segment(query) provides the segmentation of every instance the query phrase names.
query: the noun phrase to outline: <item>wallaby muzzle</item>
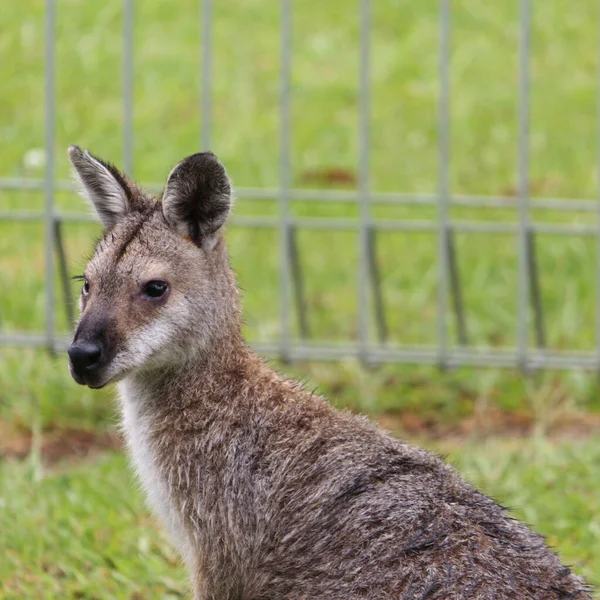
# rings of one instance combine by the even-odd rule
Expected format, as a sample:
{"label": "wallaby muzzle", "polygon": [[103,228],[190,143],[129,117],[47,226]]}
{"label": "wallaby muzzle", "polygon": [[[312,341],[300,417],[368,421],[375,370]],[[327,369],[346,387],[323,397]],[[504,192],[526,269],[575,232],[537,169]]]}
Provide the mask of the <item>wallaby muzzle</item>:
{"label": "wallaby muzzle", "polygon": [[74,339],[68,350],[71,375],[76,382],[82,385],[87,385],[94,388],[104,386],[102,382],[104,369],[113,357],[112,346],[109,333],[111,328],[106,320],[95,320],[83,317],[75,333]]}

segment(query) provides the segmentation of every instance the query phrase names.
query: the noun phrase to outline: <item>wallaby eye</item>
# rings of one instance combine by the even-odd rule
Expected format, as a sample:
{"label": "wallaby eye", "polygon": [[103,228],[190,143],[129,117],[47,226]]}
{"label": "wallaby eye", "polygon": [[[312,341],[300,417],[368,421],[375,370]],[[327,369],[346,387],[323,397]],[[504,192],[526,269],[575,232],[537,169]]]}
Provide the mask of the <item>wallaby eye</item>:
{"label": "wallaby eye", "polygon": [[168,286],[166,282],[157,280],[154,280],[147,283],[144,287],[143,291],[144,295],[150,298],[158,298],[162,296],[167,292]]}
{"label": "wallaby eye", "polygon": [[83,296],[87,296],[89,294],[89,290],[90,288],[88,280],[86,279],[82,288],[82,292]]}

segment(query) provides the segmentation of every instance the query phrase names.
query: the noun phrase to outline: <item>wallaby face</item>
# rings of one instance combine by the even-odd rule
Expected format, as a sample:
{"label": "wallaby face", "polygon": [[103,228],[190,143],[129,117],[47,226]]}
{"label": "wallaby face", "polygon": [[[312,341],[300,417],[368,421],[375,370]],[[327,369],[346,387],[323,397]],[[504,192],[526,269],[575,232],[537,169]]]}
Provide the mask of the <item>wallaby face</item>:
{"label": "wallaby face", "polygon": [[229,213],[231,202],[231,186],[224,169],[214,155],[207,153],[193,155],[180,162],[169,174],[161,203],[140,190],[113,167],[72,145],[69,155],[84,194],[93,205],[106,229],[86,270],[80,300],[81,317],[69,352],[71,374],[78,383],[98,388],[138,370],[153,369],[173,363],[180,363],[202,350],[215,338],[227,331],[237,317],[235,289],[232,285],[220,229]]}

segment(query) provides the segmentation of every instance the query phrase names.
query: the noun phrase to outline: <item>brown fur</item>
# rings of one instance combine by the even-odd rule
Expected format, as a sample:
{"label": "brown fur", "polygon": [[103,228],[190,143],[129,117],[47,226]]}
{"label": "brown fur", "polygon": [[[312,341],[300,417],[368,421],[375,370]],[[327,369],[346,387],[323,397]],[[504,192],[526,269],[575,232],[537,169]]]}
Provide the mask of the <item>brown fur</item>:
{"label": "brown fur", "polygon": [[[334,409],[324,400],[274,372],[245,345],[240,333],[241,316],[237,290],[219,225],[230,208],[223,205],[224,172],[213,156],[197,155],[175,169],[177,186],[166,188],[178,202],[177,210],[168,215],[129,183],[124,207],[99,207],[110,224],[86,271],[91,290],[82,304],[82,318],[73,343],[100,343],[103,357],[90,369],[73,374],[79,382],[97,387],[119,380],[125,432],[133,460],[152,505],[168,525],[190,571],[195,596],[198,600],[337,599],[591,599],[589,588],[546,548],[541,537],[510,517],[504,509],[471,486],[439,458],[390,437],[364,418]],[[159,278],[170,282],[167,298],[151,303],[139,295],[144,281]],[[87,158],[77,149],[71,151],[76,169]],[[218,179],[206,186],[207,172]],[[88,173],[99,165],[84,163]]]}

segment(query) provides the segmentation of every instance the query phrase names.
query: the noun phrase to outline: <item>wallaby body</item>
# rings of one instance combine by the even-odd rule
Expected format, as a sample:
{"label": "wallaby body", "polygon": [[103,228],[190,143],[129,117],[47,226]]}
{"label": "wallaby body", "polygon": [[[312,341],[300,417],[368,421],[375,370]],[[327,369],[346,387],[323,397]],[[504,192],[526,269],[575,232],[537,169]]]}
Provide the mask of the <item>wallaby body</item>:
{"label": "wallaby body", "polygon": [[82,316],[70,351],[72,376],[79,382],[96,388],[118,380],[125,436],[136,469],[154,511],[164,520],[190,571],[195,596],[198,600],[337,599],[590,599],[589,588],[546,548],[542,538],[508,515],[504,509],[463,481],[457,473],[437,457],[392,438],[363,418],[333,409],[324,399],[279,376],[249,350],[240,334],[241,315],[235,278],[230,270],[221,229],[230,207],[230,184],[220,163],[210,153],[190,156],[172,170],[160,203],[148,197],[112,167],[73,146],[69,154],[85,190],[107,228],[86,270],[81,306]]}

